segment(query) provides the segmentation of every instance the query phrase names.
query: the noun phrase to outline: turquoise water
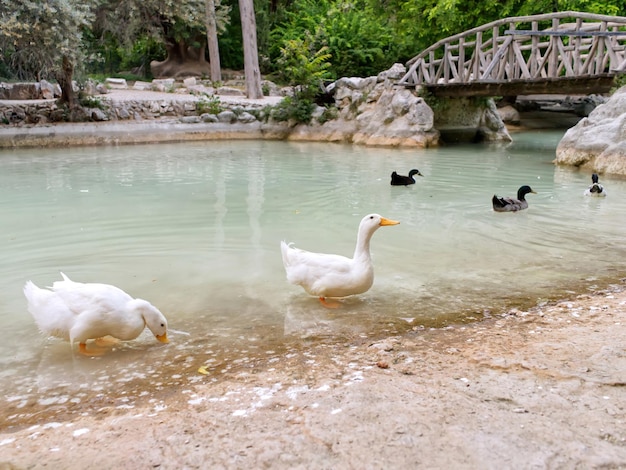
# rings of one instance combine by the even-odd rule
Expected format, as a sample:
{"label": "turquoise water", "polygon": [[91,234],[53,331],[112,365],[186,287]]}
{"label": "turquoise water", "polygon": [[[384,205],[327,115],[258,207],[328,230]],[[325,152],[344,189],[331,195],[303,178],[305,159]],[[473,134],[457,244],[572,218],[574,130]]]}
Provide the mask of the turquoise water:
{"label": "turquoise water", "polygon": [[[578,292],[592,284],[622,277],[625,270],[626,179],[608,176],[600,177],[608,192],[607,199],[587,199],[582,193],[591,182],[590,173],[551,164],[561,132],[515,133],[513,145],[471,145],[424,149],[367,148],[334,144],[242,141],[89,148],[0,151],[0,290],[0,326],[4,333],[0,351],[3,395],[12,397],[12,404],[35,400],[39,393],[78,384],[79,389],[102,375],[146,378],[181,368],[192,370],[210,361],[221,364],[272,354],[293,341],[335,341],[356,336],[371,337],[400,332],[416,326],[440,326],[452,322],[471,321],[521,303],[533,303],[567,291]],[[66,342],[41,337],[27,310],[22,288],[27,279],[45,287],[60,278],[60,270],[76,281],[111,283],[156,305],[169,318],[171,344],[162,346],[148,333],[99,359],[75,358]],[[377,230],[371,243],[376,275],[371,291],[345,300],[339,310],[328,311],[298,287],[286,283],[278,242],[285,239],[304,249],[352,255],[359,219],[375,211],[402,224]],[[522,184],[529,184],[538,194],[528,195],[529,209],[519,213],[494,213],[491,208],[492,194],[513,196]],[[389,186],[391,170],[405,174],[415,167],[425,176],[409,187]]]}

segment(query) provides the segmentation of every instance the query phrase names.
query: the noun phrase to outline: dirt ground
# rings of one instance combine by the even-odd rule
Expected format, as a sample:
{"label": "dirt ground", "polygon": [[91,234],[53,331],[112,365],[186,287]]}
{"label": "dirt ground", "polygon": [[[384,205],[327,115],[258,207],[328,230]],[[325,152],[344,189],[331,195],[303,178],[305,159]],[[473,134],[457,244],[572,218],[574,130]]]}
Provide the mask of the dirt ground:
{"label": "dirt ground", "polygon": [[569,299],[543,304],[527,311],[514,310],[468,325],[451,326],[441,329],[414,328],[411,332],[371,343],[366,340],[331,345],[322,341],[299,354],[286,354],[284,359],[266,367],[229,375],[197,376],[203,379],[169,391],[158,400],[147,396],[144,405],[129,407],[103,407],[97,412],[66,421],[53,421],[43,415],[38,423],[12,432],[0,425],[0,469],[88,468],[94,465],[101,469],[287,468],[292,469],[474,468],[487,469],[626,469],[626,284],[620,284]]}

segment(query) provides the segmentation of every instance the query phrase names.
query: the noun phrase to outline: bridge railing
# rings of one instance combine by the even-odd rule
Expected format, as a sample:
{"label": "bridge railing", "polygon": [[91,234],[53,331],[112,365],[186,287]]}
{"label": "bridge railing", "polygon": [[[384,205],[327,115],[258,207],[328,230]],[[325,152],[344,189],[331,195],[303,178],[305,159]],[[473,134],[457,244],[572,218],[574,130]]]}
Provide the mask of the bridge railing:
{"label": "bridge railing", "polygon": [[408,71],[399,83],[406,86],[501,82],[520,80],[528,81],[569,77],[596,76],[626,72],[626,17],[619,17],[567,11],[540,15],[506,18],[464,32],[439,41],[407,62]]}

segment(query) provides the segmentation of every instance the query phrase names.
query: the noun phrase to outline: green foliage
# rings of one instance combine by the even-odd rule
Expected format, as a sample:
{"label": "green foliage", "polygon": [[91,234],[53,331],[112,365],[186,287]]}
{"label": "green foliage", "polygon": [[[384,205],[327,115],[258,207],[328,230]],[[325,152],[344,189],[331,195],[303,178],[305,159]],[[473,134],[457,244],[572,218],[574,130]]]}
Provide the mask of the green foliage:
{"label": "green foliage", "polygon": [[138,38],[129,49],[120,47],[118,52],[121,58],[119,66],[119,70],[125,70],[132,71],[136,74],[144,78],[152,78],[150,71],[150,62],[154,60],[162,60],[166,55],[166,50],[163,42],[157,40],[153,37],[147,35]]}
{"label": "green foliage", "polygon": [[319,124],[323,124],[326,122],[330,120],[336,119],[338,116],[338,109],[334,106],[330,106],[332,107],[326,107],[321,115],[318,119]]}
{"label": "green foliage", "polygon": [[306,124],[310,122],[315,105],[313,101],[309,99],[300,99],[288,96],[283,99],[279,104],[274,107],[270,113],[273,119],[280,122],[293,121]]}
{"label": "green foliage", "polygon": [[105,109],[105,107],[101,99],[98,97],[87,95],[80,95],[79,98],[79,103],[82,107],[86,108],[90,108]]}
{"label": "green foliage", "polygon": [[619,73],[614,79],[613,86],[611,90],[611,93],[613,93],[618,89],[624,86],[626,86],[626,73]]}
{"label": "green foliage", "polygon": [[2,53],[2,61],[8,64],[19,79],[31,79],[46,78],[53,79],[60,69],[63,57],[75,65],[80,65],[84,57],[83,36],[84,29],[89,27],[93,18],[93,8],[96,0],[50,0],[43,2],[16,0],[0,0],[0,49]]}
{"label": "green foliage", "polygon": [[196,109],[199,114],[207,113],[216,115],[223,111],[223,108],[220,99],[216,96],[212,96],[204,95],[199,100],[196,105]]}
{"label": "green foliage", "polygon": [[[396,61],[396,48],[393,31],[388,18],[385,14],[378,15],[366,0],[347,1],[317,0],[295,0],[292,7],[283,16],[283,20],[272,32],[272,41],[281,48],[288,42],[305,37],[310,38],[311,48],[315,50],[326,48],[332,59],[328,74],[333,78],[344,76],[370,76],[386,69]],[[274,49],[273,54],[278,55]]]}
{"label": "green foliage", "polygon": [[331,55],[327,53],[328,47],[323,47],[316,51],[312,49],[312,42],[308,36],[304,39],[294,39],[285,41],[284,45],[281,49],[281,54],[277,61],[279,68],[278,78],[287,84],[299,87],[297,93],[300,97],[312,99],[318,94],[325,79],[329,78],[328,70],[331,65],[327,62]]}

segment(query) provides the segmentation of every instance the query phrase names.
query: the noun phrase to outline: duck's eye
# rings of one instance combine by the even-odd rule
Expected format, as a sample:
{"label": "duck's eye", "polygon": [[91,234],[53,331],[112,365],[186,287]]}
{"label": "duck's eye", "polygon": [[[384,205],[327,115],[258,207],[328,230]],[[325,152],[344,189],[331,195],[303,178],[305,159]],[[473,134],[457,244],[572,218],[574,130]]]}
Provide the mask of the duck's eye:
{"label": "duck's eye", "polygon": [[370,216],[370,220],[374,219],[374,216]]}
{"label": "duck's eye", "polygon": [[160,326],[163,327],[165,326],[162,322]]}

